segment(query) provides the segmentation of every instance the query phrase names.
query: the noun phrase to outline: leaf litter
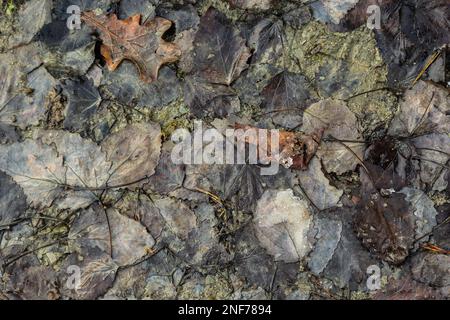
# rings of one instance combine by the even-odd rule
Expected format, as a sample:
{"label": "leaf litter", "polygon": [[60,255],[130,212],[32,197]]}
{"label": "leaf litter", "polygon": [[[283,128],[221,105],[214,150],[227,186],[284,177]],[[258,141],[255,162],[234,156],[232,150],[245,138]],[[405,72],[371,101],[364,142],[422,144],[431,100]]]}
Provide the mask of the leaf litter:
{"label": "leaf litter", "polygon": [[[0,12],[1,25],[7,28],[0,38],[0,295],[9,299],[194,299],[205,298],[340,299],[344,298],[403,299],[448,298],[448,211],[450,180],[448,59],[449,27],[445,1],[379,1],[375,0],[317,1],[127,1],[30,1],[9,13]],[[175,164],[170,157],[175,144],[169,137],[177,129],[193,130],[192,120],[202,120],[207,128],[250,129],[278,129],[282,157],[267,156],[281,165],[275,176],[262,176],[263,164]],[[369,30],[366,26],[368,5],[380,5],[382,29]],[[82,29],[69,30],[66,25],[68,5],[80,6]],[[368,266],[381,267],[382,287],[373,292],[366,286]],[[73,265],[83,270],[78,289],[66,286]],[[242,139],[247,146],[261,146],[262,140]]]}

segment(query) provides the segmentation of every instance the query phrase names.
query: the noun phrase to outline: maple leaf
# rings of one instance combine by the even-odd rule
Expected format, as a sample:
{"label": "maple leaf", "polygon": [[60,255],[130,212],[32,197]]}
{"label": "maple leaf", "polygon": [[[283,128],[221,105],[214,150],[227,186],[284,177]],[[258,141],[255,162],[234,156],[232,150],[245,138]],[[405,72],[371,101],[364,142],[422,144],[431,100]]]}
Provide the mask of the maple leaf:
{"label": "maple leaf", "polygon": [[83,21],[100,32],[100,37],[103,42],[101,49],[101,53],[105,60],[110,71],[114,71],[119,66],[123,60],[130,60],[135,64],[139,71],[142,80],[146,82],[152,82],[157,80],[159,70],[162,65],[177,61],[181,55],[181,51],[176,44],[168,42],[162,39],[163,34],[171,27],[172,22],[166,19],[158,17],[148,21],[141,25],[141,15],[135,15],[123,20],[119,20],[116,15],[103,15],[97,16],[92,12],[88,11],[82,13],[81,17]]}

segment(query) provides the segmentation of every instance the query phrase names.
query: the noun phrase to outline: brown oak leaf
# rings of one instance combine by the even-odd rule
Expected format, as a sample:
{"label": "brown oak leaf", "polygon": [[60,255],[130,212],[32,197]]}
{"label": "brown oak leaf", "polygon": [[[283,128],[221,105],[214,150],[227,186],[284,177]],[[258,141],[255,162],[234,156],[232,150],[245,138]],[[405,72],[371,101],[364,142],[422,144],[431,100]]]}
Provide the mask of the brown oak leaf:
{"label": "brown oak leaf", "polygon": [[158,17],[148,21],[141,25],[141,15],[135,15],[123,20],[119,20],[116,15],[101,15],[97,16],[92,12],[88,11],[82,13],[81,17],[83,21],[100,32],[100,37],[103,42],[101,49],[101,54],[105,59],[109,70],[113,71],[120,65],[123,60],[130,60],[135,64],[139,71],[142,80],[146,82],[152,82],[157,80],[159,70],[162,65],[177,61],[181,55],[181,51],[177,45],[166,41],[162,39],[163,34],[171,27],[172,22],[164,18]]}

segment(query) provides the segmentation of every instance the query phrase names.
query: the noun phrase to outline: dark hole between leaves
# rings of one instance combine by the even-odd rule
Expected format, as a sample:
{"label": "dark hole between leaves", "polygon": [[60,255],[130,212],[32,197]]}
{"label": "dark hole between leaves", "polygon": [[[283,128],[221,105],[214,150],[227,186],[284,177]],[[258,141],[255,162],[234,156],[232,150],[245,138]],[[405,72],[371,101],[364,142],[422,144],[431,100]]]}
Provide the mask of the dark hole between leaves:
{"label": "dark hole between leaves", "polygon": [[102,67],[104,66],[106,62],[105,61],[101,54],[101,42],[96,41],[95,48],[94,50],[95,54],[95,58],[99,63]]}
{"label": "dark hole between leaves", "polygon": [[171,42],[175,40],[176,34],[176,28],[174,22],[169,29],[163,34],[162,39],[168,42]]}

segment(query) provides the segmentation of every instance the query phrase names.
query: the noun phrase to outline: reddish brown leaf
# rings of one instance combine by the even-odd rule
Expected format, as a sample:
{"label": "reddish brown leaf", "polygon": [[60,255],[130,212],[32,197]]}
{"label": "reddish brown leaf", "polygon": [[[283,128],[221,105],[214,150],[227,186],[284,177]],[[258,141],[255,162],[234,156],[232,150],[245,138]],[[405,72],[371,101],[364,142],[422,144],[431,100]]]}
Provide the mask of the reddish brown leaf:
{"label": "reddish brown leaf", "polygon": [[178,46],[173,43],[167,42],[162,39],[163,34],[171,27],[172,22],[166,19],[158,17],[148,21],[141,25],[141,15],[135,15],[123,20],[119,20],[116,15],[103,15],[97,16],[92,12],[84,12],[81,17],[83,21],[100,32],[100,37],[103,42],[101,49],[101,54],[105,59],[109,70],[113,71],[120,65],[123,60],[130,60],[136,65],[143,81],[150,82],[157,80],[159,70],[162,65],[177,61],[181,55],[181,51]]}
{"label": "reddish brown leaf", "polygon": [[[271,155],[271,142],[270,131],[267,131],[268,135],[267,140],[267,152],[265,152],[270,158],[261,160],[277,160],[286,167],[298,170],[306,170],[309,163],[316,153],[323,135],[323,130],[319,130],[310,135],[298,132],[279,131],[279,156]],[[250,129],[259,129],[246,125],[236,124],[234,128],[246,131]],[[246,143],[259,145],[259,137],[255,139],[251,139],[251,137],[246,137],[245,140]],[[265,155],[260,155],[258,156],[262,157]]]}

